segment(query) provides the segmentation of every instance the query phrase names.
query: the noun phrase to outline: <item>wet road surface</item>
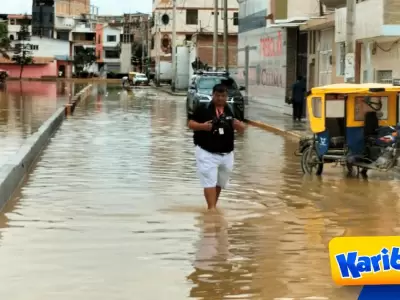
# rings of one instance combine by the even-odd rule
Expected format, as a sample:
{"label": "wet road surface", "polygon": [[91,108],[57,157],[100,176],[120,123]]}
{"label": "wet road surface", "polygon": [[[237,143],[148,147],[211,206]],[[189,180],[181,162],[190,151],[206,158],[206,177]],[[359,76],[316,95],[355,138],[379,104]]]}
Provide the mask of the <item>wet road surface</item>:
{"label": "wet road surface", "polygon": [[99,95],[78,108],[74,117],[64,123],[43,154],[20,193],[6,208],[0,219],[0,298],[18,300],[56,300],[202,299],[357,299],[359,288],[338,288],[331,281],[327,246],[332,237],[344,235],[389,235],[399,233],[399,188],[396,182],[388,180],[388,175],[372,175],[369,180],[346,179],[340,169],[328,168],[322,179],[306,178],[301,175],[298,158],[293,156],[296,145],[290,140],[253,128],[237,138],[236,163],[231,189],[222,193],[220,214],[207,214],[200,186],[195,174],[192,134],[185,128],[184,98],[174,98],[148,89],[132,95],[99,85]]}
{"label": "wet road surface", "polygon": [[10,156],[14,155],[18,150],[27,137],[36,132],[41,125],[62,105],[66,103],[69,99],[71,94],[83,88],[80,84],[75,87],[73,83],[28,81],[23,82],[15,81],[9,81],[4,88],[0,88],[0,166],[9,160]]}

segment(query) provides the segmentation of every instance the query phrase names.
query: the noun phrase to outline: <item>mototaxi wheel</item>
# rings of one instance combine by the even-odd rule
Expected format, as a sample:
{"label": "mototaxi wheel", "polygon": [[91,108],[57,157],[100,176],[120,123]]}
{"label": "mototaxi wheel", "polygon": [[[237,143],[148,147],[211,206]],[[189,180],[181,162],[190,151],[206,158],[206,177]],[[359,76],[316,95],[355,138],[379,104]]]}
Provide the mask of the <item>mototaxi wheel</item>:
{"label": "mototaxi wheel", "polygon": [[318,176],[322,174],[323,170],[323,164],[318,157],[315,147],[311,145],[304,150],[301,157],[301,167],[304,174],[312,175],[313,174],[318,175]]}

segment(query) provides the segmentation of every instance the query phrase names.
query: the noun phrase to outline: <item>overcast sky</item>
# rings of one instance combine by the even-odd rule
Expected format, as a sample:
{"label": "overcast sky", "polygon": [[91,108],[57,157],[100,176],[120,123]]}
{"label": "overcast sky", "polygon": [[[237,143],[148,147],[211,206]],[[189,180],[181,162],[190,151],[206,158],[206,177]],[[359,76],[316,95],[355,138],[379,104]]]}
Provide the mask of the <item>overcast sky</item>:
{"label": "overcast sky", "polygon": [[[91,0],[91,4],[99,7],[99,13],[105,15],[119,15],[125,13],[134,13],[138,11],[146,13],[150,13],[152,9],[152,0]],[[32,0],[0,0],[1,4],[0,9],[0,13],[26,13],[31,14]]]}

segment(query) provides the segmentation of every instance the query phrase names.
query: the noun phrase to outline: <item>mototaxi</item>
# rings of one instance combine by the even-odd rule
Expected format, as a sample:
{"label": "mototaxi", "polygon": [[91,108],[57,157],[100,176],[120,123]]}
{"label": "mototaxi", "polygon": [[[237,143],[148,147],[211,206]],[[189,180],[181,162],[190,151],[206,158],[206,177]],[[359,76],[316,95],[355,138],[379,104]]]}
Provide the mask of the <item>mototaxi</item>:
{"label": "mototaxi", "polygon": [[369,169],[387,171],[395,166],[400,153],[399,99],[400,85],[370,83],[366,84],[349,84],[334,84],[312,88],[307,97],[307,111],[310,130],[314,136],[302,138],[299,143],[299,150],[296,154],[301,155],[301,166],[303,173],[321,175],[325,163],[340,163],[349,173],[366,176]]}
{"label": "mototaxi", "polygon": [[128,76],[124,76],[122,79],[122,86],[125,87],[129,87],[134,85],[134,80],[136,76],[137,72],[130,72],[129,71]]}

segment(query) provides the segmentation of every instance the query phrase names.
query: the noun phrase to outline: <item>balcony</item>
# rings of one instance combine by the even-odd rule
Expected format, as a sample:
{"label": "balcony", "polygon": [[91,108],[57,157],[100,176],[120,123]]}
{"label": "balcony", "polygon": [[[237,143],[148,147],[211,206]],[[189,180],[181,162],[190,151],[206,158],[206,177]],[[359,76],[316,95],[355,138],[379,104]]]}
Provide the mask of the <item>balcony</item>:
{"label": "balcony", "polygon": [[73,18],[61,17],[56,17],[55,20],[55,28],[61,30],[71,30],[73,29],[75,25],[75,21]]}
{"label": "balcony", "polygon": [[78,24],[74,27],[72,31],[78,33],[91,33],[95,32],[95,25],[88,22],[86,23],[82,23]]}
{"label": "balcony", "polygon": [[86,45],[95,46],[95,33],[79,33],[73,32],[72,35],[72,40],[75,45]]}

